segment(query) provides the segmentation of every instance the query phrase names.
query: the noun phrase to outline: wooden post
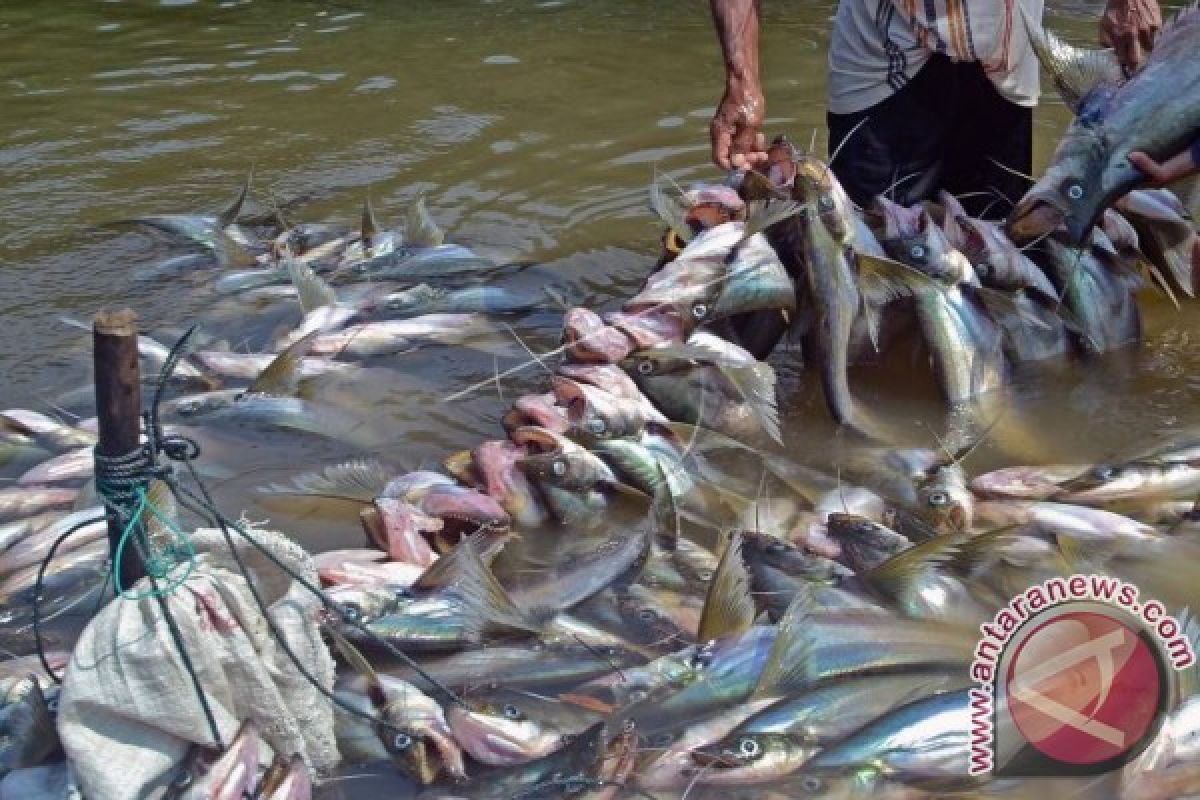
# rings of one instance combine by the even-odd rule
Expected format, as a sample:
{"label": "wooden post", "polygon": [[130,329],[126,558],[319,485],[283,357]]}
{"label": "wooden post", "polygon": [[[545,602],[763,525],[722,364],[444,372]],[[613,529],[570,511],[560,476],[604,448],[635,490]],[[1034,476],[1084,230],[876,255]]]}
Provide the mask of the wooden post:
{"label": "wooden post", "polygon": [[[94,321],[94,364],[95,398],[98,421],[98,454],[109,457],[119,457],[129,454],[139,446],[142,402],[137,339],[137,316],[131,309],[125,309],[113,312],[104,311],[97,314]],[[126,546],[122,555],[121,572],[122,584],[130,586],[145,575],[144,568],[136,547]],[[110,516],[108,521],[110,552],[114,558],[123,529],[122,522]]]}

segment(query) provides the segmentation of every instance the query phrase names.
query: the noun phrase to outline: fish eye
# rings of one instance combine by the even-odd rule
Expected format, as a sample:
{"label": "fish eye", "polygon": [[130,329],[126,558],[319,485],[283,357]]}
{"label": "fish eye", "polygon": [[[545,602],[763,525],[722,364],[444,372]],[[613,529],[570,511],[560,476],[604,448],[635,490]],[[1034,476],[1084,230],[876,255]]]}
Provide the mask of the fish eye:
{"label": "fish eye", "polygon": [[392,750],[402,753],[410,749],[413,745],[413,739],[410,735],[400,732],[395,734],[392,740]]}
{"label": "fish eye", "polygon": [[738,746],[739,754],[745,757],[752,758],[760,754],[761,748],[757,740],[747,737],[741,740]]}
{"label": "fish eye", "polygon": [[816,776],[809,775],[803,778],[801,782],[801,788],[806,792],[814,794],[822,790],[822,781]]}
{"label": "fish eye", "polygon": [[701,581],[708,582],[712,580],[714,574],[712,570],[704,569],[705,570],[700,570],[697,574]]}
{"label": "fish eye", "polygon": [[1079,200],[1083,197],[1084,191],[1082,186],[1078,183],[1072,183],[1067,186],[1066,193],[1068,197],[1073,200]]}
{"label": "fish eye", "polygon": [[604,433],[607,427],[605,423],[602,419],[594,418],[587,421],[585,425],[586,429],[590,432],[597,435]]}
{"label": "fish eye", "polygon": [[643,360],[638,363],[636,368],[638,372],[643,375],[650,375],[654,369],[653,364],[649,359]]}
{"label": "fish eye", "polygon": [[1110,480],[1115,474],[1115,469],[1109,465],[1101,465],[1092,470],[1092,476],[1098,480]]}
{"label": "fish eye", "polygon": [[657,618],[657,614],[652,608],[644,608],[638,611],[638,617],[643,621],[649,622],[654,620]]}
{"label": "fish eye", "polygon": [[930,492],[926,499],[929,506],[942,507],[948,505],[950,502],[950,496],[945,492],[940,491]]}
{"label": "fish eye", "polygon": [[190,770],[186,769],[179,772],[172,781],[172,787],[176,789],[185,789],[191,786],[193,782],[193,776]]}
{"label": "fish eye", "polygon": [[567,464],[561,459],[556,459],[552,462],[551,469],[552,473],[556,476],[561,477],[565,476],[567,472]]}
{"label": "fish eye", "polygon": [[342,616],[345,621],[351,624],[362,621],[364,616],[362,608],[356,603],[343,603],[341,611]]}
{"label": "fish eye", "polygon": [[818,202],[819,208],[826,211],[834,209],[834,199],[829,195],[821,195]]}
{"label": "fish eye", "polygon": [[768,553],[777,555],[787,552],[787,547],[782,541],[774,540],[767,545],[766,550]]}
{"label": "fish eye", "polygon": [[698,320],[703,319],[708,315],[708,307],[703,303],[698,303],[693,305],[691,310],[692,316]]}
{"label": "fish eye", "polygon": [[919,244],[915,244],[910,247],[909,252],[911,257],[915,259],[922,259],[925,257],[926,253],[925,247]]}
{"label": "fish eye", "polygon": [[505,704],[502,709],[502,715],[506,718],[512,720],[521,720],[525,717],[520,710],[515,706],[511,704]]}

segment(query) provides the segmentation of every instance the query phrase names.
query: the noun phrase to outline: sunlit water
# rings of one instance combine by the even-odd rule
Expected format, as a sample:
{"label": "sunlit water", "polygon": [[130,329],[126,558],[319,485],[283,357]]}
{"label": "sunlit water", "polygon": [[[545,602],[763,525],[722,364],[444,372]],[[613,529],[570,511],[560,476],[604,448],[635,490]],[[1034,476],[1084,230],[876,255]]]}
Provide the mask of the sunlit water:
{"label": "sunlit water", "polygon": [[[395,225],[419,191],[450,238],[512,267],[499,274],[505,286],[538,294],[547,285],[570,304],[611,309],[636,291],[655,261],[658,231],[647,208],[645,190],[656,167],[683,182],[720,177],[708,162],[707,124],[723,84],[720,55],[704,3],[665,0],[392,3],[244,2],[12,2],[0,5],[0,319],[0,406],[92,412],[81,389],[91,381],[86,335],[59,322],[61,314],[87,320],[100,308],[129,305],[138,311],[144,329],[167,341],[197,321],[209,340],[227,340],[235,350],[261,347],[300,319],[290,303],[264,309],[217,299],[207,285],[213,273],[136,282],[133,276],[177,250],[143,231],[110,223],[145,213],[217,211],[254,167],[257,211],[265,210],[269,194],[288,206],[288,219],[354,227],[368,189],[381,218]],[[1142,301],[1147,336],[1141,349],[1084,365],[1016,373],[1009,424],[972,457],[977,469],[1022,458],[1067,461],[1095,458],[1154,432],[1200,422],[1196,308],[1186,304],[1181,312],[1149,294]],[[401,469],[436,467],[447,454],[502,435],[500,418],[517,395],[546,386],[546,373],[536,363],[450,403],[444,398],[530,359],[515,339],[494,353],[438,347],[372,362],[372,372],[324,392],[378,433],[371,454]],[[263,506],[253,488],[364,451],[296,433],[256,433],[203,426],[197,429],[206,460],[218,466],[217,497],[228,511],[270,521],[315,548],[357,545],[361,536],[352,507],[332,511],[303,504]],[[763,70],[769,106],[768,130],[825,148],[823,100],[830,3],[766,3]],[[855,371],[856,391],[866,404],[888,415],[911,441],[932,445],[944,422],[934,387],[914,352],[900,346],[883,366]],[[826,465],[832,430],[816,383],[784,349],[775,356],[788,437],[809,462]],[[547,294],[543,311],[513,319],[514,333],[539,353],[558,345],[562,309]],[[1054,3],[1049,24],[1085,42],[1094,33],[1089,3]],[[1037,158],[1044,163],[1068,117],[1049,94],[1037,117]]]}

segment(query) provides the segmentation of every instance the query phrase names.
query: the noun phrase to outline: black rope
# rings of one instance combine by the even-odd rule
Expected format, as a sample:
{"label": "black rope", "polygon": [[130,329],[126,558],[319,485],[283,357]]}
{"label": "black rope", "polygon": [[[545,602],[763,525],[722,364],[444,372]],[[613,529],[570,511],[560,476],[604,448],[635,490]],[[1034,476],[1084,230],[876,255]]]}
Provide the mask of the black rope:
{"label": "black rope", "polygon": [[50,678],[57,684],[61,684],[61,679],[50,666],[45,653],[40,624],[40,606],[45,574],[48,567],[57,553],[59,547],[73,535],[85,527],[106,519],[101,516],[93,519],[84,520],[72,526],[57,538],[40,564],[36,575],[32,607],[33,618],[32,623],[36,652],[42,667]]}

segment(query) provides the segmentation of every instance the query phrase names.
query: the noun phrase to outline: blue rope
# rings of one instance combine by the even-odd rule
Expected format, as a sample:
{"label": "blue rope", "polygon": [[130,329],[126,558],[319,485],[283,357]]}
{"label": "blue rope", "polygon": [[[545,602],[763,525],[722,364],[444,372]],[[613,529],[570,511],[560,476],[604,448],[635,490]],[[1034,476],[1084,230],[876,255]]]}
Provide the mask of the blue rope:
{"label": "blue rope", "polygon": [[[139,486],[134,489],[139,501],[121,535],[113,558],[113,579],[118,596],[128,600],[137,600],[171,594],[188,580],[195,568],[196,552],[190,540],[173,520],[167,517],[154,503],[150,502],[144,488]],[[158,586],[155,580],[151,582],[152,588],[139,592],[130,592],[125,587],[121,572],[123,553],[130,540],[141,533],[141,523],[147,510],[171,532],[176,543],[156,549],[148,545],[143,554],[143,564],[147,574],[155,579],[168,581],[165,586]],[[181,573],[177,568],[181,565],[185,567]]]}

